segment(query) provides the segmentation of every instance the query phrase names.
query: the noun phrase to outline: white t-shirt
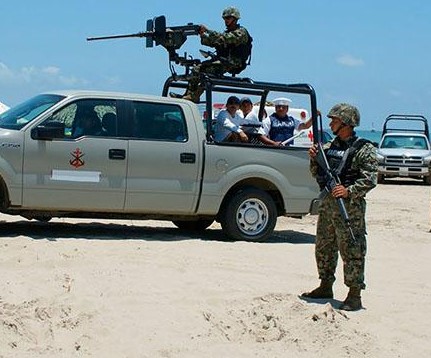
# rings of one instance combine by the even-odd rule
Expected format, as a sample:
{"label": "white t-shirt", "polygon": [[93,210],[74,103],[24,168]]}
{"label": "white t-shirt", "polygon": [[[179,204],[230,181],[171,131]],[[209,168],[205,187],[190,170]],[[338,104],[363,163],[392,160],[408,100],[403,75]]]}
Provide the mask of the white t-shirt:
{"label": "white t-shirt", "polygon": [[246,134],[258,134],[256,133],[263,134],[261,132],[261,128],[262,124],[259,120],[257,115],[253,112],[251,110],[243,119],[241,123],[242,127],[242,128]]}
{"label": "white t-shirt", "polygon": [[237,111],[233,117],[226,109],[222,109],[219,113],[217,117],[214,132],[215,130],[215,141],[220,142],[224,140],[231,132],[240,133],[241,131],[240,126],[243,118],[239,115]]}

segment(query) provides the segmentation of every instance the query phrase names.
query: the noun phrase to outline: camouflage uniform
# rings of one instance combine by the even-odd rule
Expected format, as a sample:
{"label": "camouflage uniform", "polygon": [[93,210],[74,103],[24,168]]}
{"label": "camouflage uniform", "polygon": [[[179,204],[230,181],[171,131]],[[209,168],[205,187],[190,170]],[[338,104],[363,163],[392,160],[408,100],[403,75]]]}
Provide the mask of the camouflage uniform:
{"label": "camouflage uniform", "polygon": [[[208,29],[201,37],[201,43],[207,46],[214,47],[218,56],[221,61],[211,61],[203,62],[193,67],[190,75],[186,96],[190,97],[195,102],[199,102],[199,98],[204,89],[201,85],[201,74],[207,74],[219,77],[228,72],[235,74],[240,73],[243,69],[243,62],[245,47],[251,38],[247,30],[238,24],[234,30],[227,30],[222,33]],[[226,15],[232,15],[238,20],[240,16],[238,10],[234,8],[226,8],[223,13],[223,17]]]}
{"label": "camouflage uniform", "polygon": [[213,47],[217,49],[217,55],[222,57],[227,61],[222,63],[223,71],[222,73],[229,72],[233,72],[242,66],[242,58],[235,53],[235,48],[244,45],[248,42],[249,36],[248,31],[242,26],[238,25],[236,29],[232,31],[225,30],[222,34],[216,31],[208,30],[201,39],[202,45]]}
{"label": "camouflage uniform", "polygon": [[[332,142],[325,145],[324,150],[328,164],[332,172],[338,175],[339,183],[331,188],[331,193],[322,199],[317,226],[315,254],[320,281],[320,286],[311,291],[303,293],[301,297],[308,299],[333,299],[333,285],[338,257],[340,251],[344,265],[344,282],[349,288],[348,295],[338,309],[349,311],[354,311],[362,309],[361,290],[365,289],[364,274],[366,249],[366,235],[365,216],[366,206],[365,197],[368,192],[377,185],[377,176],[378,164],[376,150],[370,141],[357,138],[353,129],[360,124],[360,113],[356,107],[346,103],[340,103],[332,107],[327,117],[331,118],[330,126],[336,137]],[[326,169],[319,167],[316,157],[318,148],[315,146],[309,149],[310,159],[310,170],[322,189],[326,186]],[[350,228],[355,238],[350,237],[350,231],[341,215],[337,200],[334,195],[343,199],[350,222]]]}
{"label": "camouflage uniform", "polygon": [[[366,204],[365,199],[366,193],[377,185],[377,169],[378,165],[375,147],[370,143],[365,143],[353,156],[350,168],[358,173],[356,180],[350,185],[343,183],[347,187],[349,194],[348,198],[344,199],[345,204],[357,243],[356,246],[352,241],[348,230],[341,216],[336,199],[330,193],[323,199],[319,209],[319,214],[316,237],[315,254],[319,276],[320,280],[331,282],[335,281],[335,273],[339,251],[343,260],[344,282],[348,287],[365,288],[364,277],[364,272],[366,249],[366,235],[365,216]],[[348,149],[358,137],[351,137],[346,143],[337,137],[325,146],[325,153],[331,148],[343,148]],[[310,170],[314,177],[318,175],[318,164],[313,159],[310,163]],[[328,158],[330,165],[332,161]]]}

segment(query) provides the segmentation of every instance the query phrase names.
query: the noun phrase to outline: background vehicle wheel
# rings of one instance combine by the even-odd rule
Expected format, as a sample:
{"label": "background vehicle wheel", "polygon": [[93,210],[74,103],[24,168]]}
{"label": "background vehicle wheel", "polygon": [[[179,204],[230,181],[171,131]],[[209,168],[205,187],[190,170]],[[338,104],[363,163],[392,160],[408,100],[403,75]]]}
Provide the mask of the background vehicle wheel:
{"label": "background vehicle wheel", "polygon": [[33,219],[34,219],[41,222],[49,222],[52,218],[51,216],[47,216],[41,215],[39,216],[34,216]]}
{"label": "background vehicle wheel", "polygon": [[383,184],[385,183],[385,179],[384,175],[380,174],[378,174],[378,176],[377,180],[378,184]]}
{"label": "background vehicle wheel", "polygon": [[226,202],[221,212],[220,218],[220,222],[225,235],[234,240],[257,241],[264,241],[273,233],[277,218],[277,210],[273,199],[269,194],[262,190],[254,188],[247,188],[238,192]]}
{"label": "background vehicle wheel", "polygon": [[213,222],[215,220],[205,219],[198,219],[200,220],[188,221],[176,220],[172,221],[174,225],[178,227],[180,229],[190,231],[202,231],[209,227]]}
{"label": "background vehicle wheel", "polygon": [[425,176],[423,179],[424,183],[427,185],[431,185],[431,176]]}

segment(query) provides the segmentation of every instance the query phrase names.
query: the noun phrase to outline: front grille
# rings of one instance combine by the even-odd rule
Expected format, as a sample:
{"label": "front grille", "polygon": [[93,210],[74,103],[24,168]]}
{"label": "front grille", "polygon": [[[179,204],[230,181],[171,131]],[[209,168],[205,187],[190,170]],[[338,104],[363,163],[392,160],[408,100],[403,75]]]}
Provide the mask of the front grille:
{"label": "front grille", "polygon": [[423,158],[418,156],[407,157],[401,156],[387,156],[385,161],[386,165],[391,165],[412,166],[422,166],[423,164]]}

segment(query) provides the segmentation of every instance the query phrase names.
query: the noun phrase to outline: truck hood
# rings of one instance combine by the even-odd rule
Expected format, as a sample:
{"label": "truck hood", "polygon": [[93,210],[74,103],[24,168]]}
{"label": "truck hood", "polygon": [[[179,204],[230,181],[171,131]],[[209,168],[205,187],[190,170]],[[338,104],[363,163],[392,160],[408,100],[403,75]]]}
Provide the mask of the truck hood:
{"label": "truck hood", "polygon": [[7,129],[1,128],[0,129],[0,140],[3,140],[7,138],[11,138],[9,137],[14,136],[20,131]]}
{"label": "truck hood", "polygon": [[393,148],[389,149],[378,149],[378,154],[385,156],[399,156],[410,157],[414,156],[421,157],[425,157],[431,155],[431,151],[427,150],[419,149],[414,149]]}
{"label": "truck hood", "polygon": [[0,148],[2,149],[8,147],[19,147],[22,145],[23,139],[23,135],[24,135],[22,131],[13,130],[5,129],[0,128]]}

